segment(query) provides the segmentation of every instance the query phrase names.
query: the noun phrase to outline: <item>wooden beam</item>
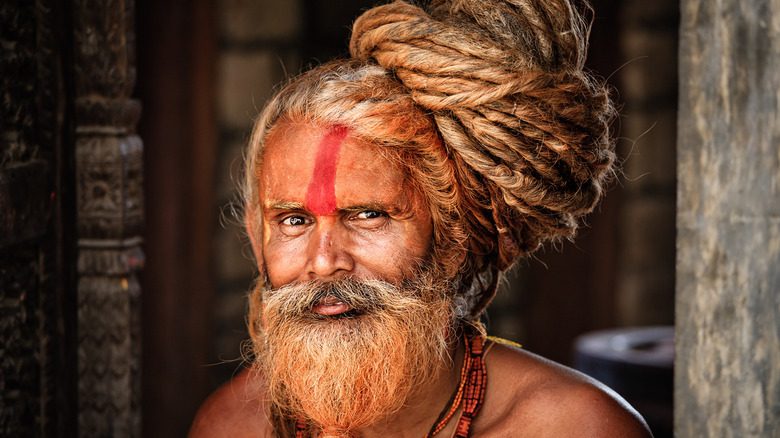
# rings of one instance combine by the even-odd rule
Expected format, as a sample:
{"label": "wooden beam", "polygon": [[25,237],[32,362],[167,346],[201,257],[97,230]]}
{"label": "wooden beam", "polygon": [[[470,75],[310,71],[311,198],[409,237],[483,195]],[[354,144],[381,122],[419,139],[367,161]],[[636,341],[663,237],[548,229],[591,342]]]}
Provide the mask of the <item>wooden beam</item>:
{"label": "wooden beam", "polygon": [[138,94],[145,107],[139,129],[146,145],[144,154],[146,201],[147,207],[145,237],[147,264],[143,277],[143,436],[185,436],[197,408],[212,388],[209,371],[214,325],[212,317],[214,282],[211,246],[217,218],[214,197],[214,181],[216,145],[216,125],[214,113],[214,75],[216,40],[214,1],[208,0],[184,2],[174,0],[138,0],[137,5],[139,74]]}

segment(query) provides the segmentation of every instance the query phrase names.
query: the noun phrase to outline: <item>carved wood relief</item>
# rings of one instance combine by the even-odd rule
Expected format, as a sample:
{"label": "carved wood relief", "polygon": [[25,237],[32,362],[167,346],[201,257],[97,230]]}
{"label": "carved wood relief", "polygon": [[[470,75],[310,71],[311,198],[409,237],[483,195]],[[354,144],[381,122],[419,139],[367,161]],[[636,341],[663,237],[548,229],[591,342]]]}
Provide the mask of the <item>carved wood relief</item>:
{"label": "carved wood relief", "polygon": [[140,113],[140,103],[129,98],[135,81],[132,1],[109,1],[81,0],[74,3],[75,124],[78,248],[78,422],[80,436],[140,436],[140,326],[138,322],[140,291],[136,275],[143,263],[143,254],[140,247],[143,216],[142,182],[142,142],[134,132]]}
{"label": "carved wood relief", "polygon": [[61,285],[54,278],[58,270],[56,232],[52,219],[60,209],[56,160],[59,148],[61,90],[56,33],[56,18],[54,6],[41,1],[7,1],[0,3],[0,436],[59,436],[72,430],[67,423],[67,408],[57,409],[59,404],[68,404],[66,385],[59,376],[67,374],[70,368],[62,351],[64,334],[67,325],[58,304]]}
{"label": "carved wood relief", "polygon": [[135,80],[132,1],[14,0],[0,3],[0,241],[0,436],[140,436],[140,352],[139,289],[136,273],[144,263],[140,237],[143,219],[142,184],[142,142],[134,133],[141,105],[129,98]]}

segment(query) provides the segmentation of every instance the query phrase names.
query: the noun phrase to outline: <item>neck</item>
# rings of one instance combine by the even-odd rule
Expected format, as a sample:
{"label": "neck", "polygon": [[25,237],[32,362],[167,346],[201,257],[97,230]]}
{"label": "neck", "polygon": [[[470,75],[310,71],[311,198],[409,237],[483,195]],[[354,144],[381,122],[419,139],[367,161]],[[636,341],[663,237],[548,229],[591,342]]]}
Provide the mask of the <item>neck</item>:
{"label": "neck", "polygon": [[389,436],[398,437],[418,437],[427,435],[433,425],[437,420],[442,411],[449,408],[448,404],[459,383],[460,377],[460,370],[463,362],[464,350],[462,337],[458,337],[450,349],[450,354],[453,360],[443,364],[436,376],[427,385],[420,387],[413,394],[403,408],[393,415],[374,425],[355,431],[355,436],[366,438],[380,437],[385,438]]}

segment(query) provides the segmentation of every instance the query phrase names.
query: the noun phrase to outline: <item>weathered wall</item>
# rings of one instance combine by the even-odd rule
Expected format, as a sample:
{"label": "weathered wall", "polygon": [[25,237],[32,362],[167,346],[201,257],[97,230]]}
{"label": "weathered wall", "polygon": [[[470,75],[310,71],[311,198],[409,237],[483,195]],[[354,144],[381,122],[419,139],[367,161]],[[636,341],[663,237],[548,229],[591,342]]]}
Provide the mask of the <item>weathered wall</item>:
{"label": "weathered wall", "polygon": [[574,339],[586,331],[615,327],[645,325],[672,325],[674,318],[675,145],[676,135],[678,0],[593,0],[595,18],[591,32],[588,66],[615,86],[614,97],[621,116],[613,126],[621,168],[614,183],[599,206],[586,220],[573,243],[566,242],[558,248],[549,246],[520,267],[521,279],[511,282],[507,291],[500,293],[490,311],[494,329],[521,342],[528,349],[558,361],[569,363]]}
{"label": "weathered wall", "polygon": [[619,152],[625,158],[620,183],[622,187],[618,234],[618,261],[616,265],[616,303],[617,325],[624,326],[674,324],[674,260],[676,160],[677,58],[678,48],[679,0],[623,0],[620,19],[622,32],[620,42],[622,57],[626,64],[617,73],[621,114]]}
{"label": "weathered wall", "polygon": [[138,0],[136,12],[138,67],[138,86],[135,92],[145,107],[138,128],[144,143],[144,164],[146,219],[144,249],[148,260],[142,276],[143,300],[143,433],[143,437],[184,437],[200,403],[213,388],[208,379],[214,360],[209,357],[212,328],[206,315],[213,305],[213,275],[211,249],[217,214],[212,210],[216,137],[214,117],[214,54],[216,50],[214,8],[212,0],[174,1]]}
{"label": "weathered wall", "polygon": [[210,256],[214,263],[216,296],[210,328],[214,334],[212,340],[213,362],[221,364],[211,368],[213,382],[221,382],[230,378],[241,366],[241,344],[248,339],[245,323],[246,307],[246,296],[252,283],[256,270],[242,222],[234,213],[240,209],[240,200],[237,192],[242,176],[243,155],[255,117],[286,74],[296,74],[300,69],[300,43],[303,33],[303,5],[301,0],[265,0],[257,1],[235,0],[220,0],[216,5],[219,47],[216,59],[216,117],[218,129],[218,145],[216,153],[215,203],[212,207],[213,214],[222,218],[215,230],[213,251]]}
{"label": "weathered wall", "polygon": [[677,294],[676,433],[682,437],[780,437],[780,231],[780,0],[757,0],[749,2],[738,0],[683,0],[681,22],[678,191]]}

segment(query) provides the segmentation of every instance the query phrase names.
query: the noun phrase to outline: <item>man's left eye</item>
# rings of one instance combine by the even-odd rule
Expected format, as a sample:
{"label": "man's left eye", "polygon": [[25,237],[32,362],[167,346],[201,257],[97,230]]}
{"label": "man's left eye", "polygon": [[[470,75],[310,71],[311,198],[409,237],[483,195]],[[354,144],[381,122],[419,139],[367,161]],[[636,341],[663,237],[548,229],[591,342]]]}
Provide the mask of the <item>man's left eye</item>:
{"label": "man's left eye", "polygon": [[384,212],[372,210],[366,210],[360,212],[354,216],[355,219],[359,219],[366,220],[380,218],[385,217],[388,215]]}

